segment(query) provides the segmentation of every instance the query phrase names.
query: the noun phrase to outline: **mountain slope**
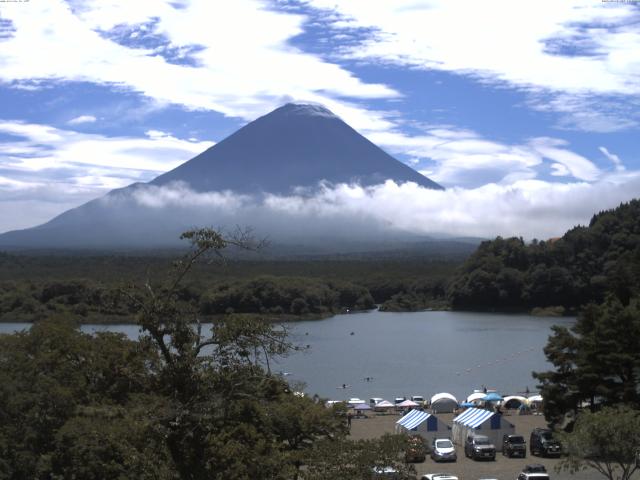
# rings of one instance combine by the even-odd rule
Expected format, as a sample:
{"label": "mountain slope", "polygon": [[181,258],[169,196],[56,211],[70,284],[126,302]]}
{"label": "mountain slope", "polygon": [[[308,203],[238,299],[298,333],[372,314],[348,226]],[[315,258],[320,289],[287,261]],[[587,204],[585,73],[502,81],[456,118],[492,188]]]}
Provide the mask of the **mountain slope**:
{"label": "mountain slope", "polygon": [[312,105],[287,104],[250,123],[214,146],[179,167],[156,178],[150,184],[163,185],[175,181],[185,181],[196,191],[209,191],[230,190],[243,193],[264,192],[286,194],[296,187],[314,187],[322,180],[332,183],[358,183],[363,186],[379,184],[390,178],[398,183],[413,182],[428,188],[443,189],[439,185],[392,157],[361,135],[324,107]]}
{"label": "mountain slope", "polygon": [[180,233],[195,226],[251,225],[262,235],[267,235],[277,240],[289,239],[302,244],[310,238],[326,240],[335,237],[354,238],[353,231],[367,229],[360,238],[381,238],[388,234],[383,226],[372,227],[365,218],[341,219],[341,223],[333,223],[325,218],[318,222],[298,218],[298,224],[277,215],[266,216],[259,209],[265,195],[313,194],[323,184],[357,183],[362,186],[381,184],[390,179],[398,183],[413,182],[425,188],[438,189],[442,187],[392,157],[369,141],[324,107],[313,105],[288,104],[256,120],[191,160],[145,184],[138,183],[110,192],[105,196],[63,213],[45,224],[29,229],[10,232],[0,235],[0,247],[133,248],[175,245]]}

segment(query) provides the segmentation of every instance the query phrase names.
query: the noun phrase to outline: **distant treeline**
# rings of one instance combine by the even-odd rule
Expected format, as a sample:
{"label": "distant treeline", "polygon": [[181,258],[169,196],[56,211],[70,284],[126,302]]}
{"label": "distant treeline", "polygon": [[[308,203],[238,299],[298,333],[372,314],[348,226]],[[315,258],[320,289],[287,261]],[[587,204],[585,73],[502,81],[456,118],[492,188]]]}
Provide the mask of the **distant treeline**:
{"label": "distant treeline", "polygon": [[[372,309],[377,303],[385,311],[409,311],[446,305],[446,282],[460,262],[446,261],[433,261],[423,258],[393,261],[371,259],[354,261],[243,261],[197,266],[190,282],[181,287],[180,300],[202,318],[229,313],[248,313],[262,315],[272,319],[320,318],[342,312]],[[90,257],[19,256],[0,254],[0,321],[34,321],[61,314],[74,316],[83,322],[113,322],[134,321],[135,305],[123,292],[128,284],[160,278],[170,262],[167,258]]]}
{"label": "distant treeline", "polygon": [[[614,294],[624,304],[640,292],[640,201],[635,200],[594,216],[588,227],[574,227],[561,238],[527,243],[521,238],[499,238],[484,242],[468,258],[419,255],[392,258],[373,254],[339,258],[244,260],[205,264],[195,267],[189,283],[182,287],[180,299],[201,317],[232,313],[250,313],[276,319],[318,318],[345,311],[366,310],[378,305],[382,311],[414,311],[426,309],[540,311],[554,314],[575,313],[588,303],[601,303],[608,294]],[[46,255],[17,255],[0,253],[0,321],[34,321],[56,314],[71,314],[86,322],[113,322],[132,321],[136,308],[122,292],[126,285],[162,278],[170,263],[168,256],[146,257],[115,255],[76,256]]]}
{"label": "distant treeline", "polygon": [[601,212],[593,217],[588,227],[576,227],[568,231],[562,238],[543,241],[534,241],[527,245],[521,238],[499,238],[482,243],[477,250],[462,266],[449,285],[448,298],[453,309],[505,309],[520,310],[540,308],[557,307],[556,311],[576,311],[588,303],[601,303],[608,293],[618,297],[624,304],[628,304],[630,298],[640,292],[640,201],[634,200],[613,210]]}

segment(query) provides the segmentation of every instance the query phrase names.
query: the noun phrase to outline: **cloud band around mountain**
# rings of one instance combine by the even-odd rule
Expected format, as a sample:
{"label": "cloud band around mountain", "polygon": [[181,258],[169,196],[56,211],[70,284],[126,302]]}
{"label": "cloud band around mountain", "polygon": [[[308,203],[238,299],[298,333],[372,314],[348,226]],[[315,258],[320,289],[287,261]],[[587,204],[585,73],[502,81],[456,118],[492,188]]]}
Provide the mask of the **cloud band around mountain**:
{"label": "cloud band around mountain", "polygon": [[357,185],[321,185],[315,194],[249,196],[225,192],[197,193],[184,184],[176,183],[165,186],[143,186],[135,190],[133,197],[138,206],[151,209],[162,209],[168,216],[188,213],[191,217],[215,226],[252,225],[258,233],[285,239],[289,234],[297,238],[302,234],[362,238],[377,232],[390,231],[401,234],[493,237],[497,235],[544,239],[561,235],[568,229],[580,224],[587,224],[594,213],[632,199],[640,189],[640,172],[622,174],[612,174],[594,183],[580,182],[565,184],[533,180],[524,180],[508,185],[489,184],[473,189],[454,188],[443,191],[427,189],[412,183],[399,184],[389,181],[383,184],[364,188]]}

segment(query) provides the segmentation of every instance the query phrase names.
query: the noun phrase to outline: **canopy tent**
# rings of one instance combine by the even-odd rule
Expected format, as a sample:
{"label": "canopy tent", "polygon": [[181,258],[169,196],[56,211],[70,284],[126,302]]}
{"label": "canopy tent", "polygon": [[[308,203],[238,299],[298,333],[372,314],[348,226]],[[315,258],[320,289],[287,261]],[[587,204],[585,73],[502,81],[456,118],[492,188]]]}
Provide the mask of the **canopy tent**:
{"label": "canopy tent", "polygon": [[504,419],[503,416],[494,412],[487,410],[475,408],[470,408],[453,419],[452,438],[453,442],[459,445],[464,445],[465,440],[468,436],[479,435],[486,435],[494,445],[497,451],[502,451],[502,438],[504,434],[515,434],[515,429],[514,425]]}
{"label": "canopy tent", "polygon": [[507,409],[516,409],[523,405],[527,405],[527,399],[522,396],[513,395],[513,396],[505,396],[502,402],[502,406]]}
{"label": "canopy tent", "polygon": [[388,401],[384,400],[382,400],[374,405],[374,411],[385,411],[391,408],[395,408],[395,405]]}
{"label": "canopy tent", "polygon": [[499,393],[495,392],[490,392],[483,397],[483,401],[488,402],[496,402],[501,401],[504,399],[503,398]]}
{"label": "canopy tent", "polygon": [[395,405],[397,407],[408,408],[406,407],[412,408],[410,407],[415,407],[419,406],[419,404],[413,401],[409,400],[406,400],[402,402]]}
{"label": "canopy tent", "polygon": [[458,406],[458,402],[456,398],[451,394],[447,393],[438,393],[431,397],[431,402],[430,402],[432,413],[451,413],[455,411]]}
{"label": "canopy tent", "polygon": [[416,434],[422,436],[429,446],[435,438],[449,438],[451,435],[451,427],[439,419],[435,415],[419,410],[412,410],[396,422],[395,433],[401,433]]}
{"label": "canopy tent", "polygon": [[353,409],[362,411],[365,410],[371,410],[371,408],[368,404],[364,403],[362,403],[353,406]]}
{"label": "canopy tent", "polygon": [[475,392],[471,394],[466,398],[466,402],[473,402],[482,401],[486,395],[487,394],[481,391],[473,391]]}

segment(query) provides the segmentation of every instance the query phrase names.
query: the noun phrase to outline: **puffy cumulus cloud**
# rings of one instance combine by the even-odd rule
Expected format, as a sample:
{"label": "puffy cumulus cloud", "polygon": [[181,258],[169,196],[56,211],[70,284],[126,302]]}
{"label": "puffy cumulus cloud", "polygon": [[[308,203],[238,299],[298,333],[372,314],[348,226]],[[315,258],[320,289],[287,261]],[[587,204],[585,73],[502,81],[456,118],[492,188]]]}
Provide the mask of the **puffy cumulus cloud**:
{"label": "puffy cumulus cloud", "polygon": [[332,236],[357,240],[381,238],[385,235],[442,235],[487,237],[517,235],[528,239],[554,237],[579,224],[586,224],[594,213],[632,199],[640,189],[640,171],[609,175],[596,182],[556,183],[537,180],[521,180],[509,185],[488,184],[474,189],[453,188],[445,191],[430,190],[411,183],[399,185],[392,182],[365,188],[355,185],[321,185],[316,194],[282,196],[268,195],[258,199],[245,196],[237,196],[230,192],[198,193],[181,184],[162,186],[140,186],[133,195],[138,206],[163,211],[164,219],[178,214],[183,221],[186,214],[193,224],[237,225],[252,225],[258,232],[279,240]]}
{"label": "puffy cumulus cloud", "polygon": [[[372,33],[357,45],[344,48],[341,53],[346,58],[439,70],[470,76],[481,81],[520,88],[535,93],[532,103],[542,109],[553,109],[563,113],[563,126],[596,131],[612,131],[637,125],[637,121],[598,106],[603,98],[618,106],[625,102],[609,98],[620,94],[630,99],[640,93],[640,32],[637,28],[638,9],[632,4],[621,2],[586,2],[582,0],[519,2],[508,0],[487,0],[479,2],[453,2],[445,0],[374,2],[363,0],[306,0],[308,5],[334,13],[333,27],[341,31],[368,29]],[[557,96],[538,96],[543,91]],[[601,97],[596,103],[593,95]]]}
{"label": "puffy cumulus cloud", "polygon": [[[0,42],[0,80],[37,85],[34,81],[84,81],[130,89],[158,102],[181,105],[187,108],[213,110],[231,116],[252,119],[291,98],[319,101],[346,117],[358,129],[377,122],[359,108],[334,98],[381,98],[398,97],[398,93],[385,85],[364,82],[342,67],[292,47],[289,40],[302,32],[305,16],[273,11],[270,4],[254,0],[239,0],[222,4],[205,0],[178,2],[171,0],[94,0],[68,3],[62,0],[11,5],[3,9],[3,15],[13,26],[12,35]],[[153,41],[138,43],[132,41],[143,34],[151,36]],[[165,55],[167,49],[186,53],[175,58]],[[128,32],[128,35],[117,35],[113,32]]]}

